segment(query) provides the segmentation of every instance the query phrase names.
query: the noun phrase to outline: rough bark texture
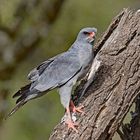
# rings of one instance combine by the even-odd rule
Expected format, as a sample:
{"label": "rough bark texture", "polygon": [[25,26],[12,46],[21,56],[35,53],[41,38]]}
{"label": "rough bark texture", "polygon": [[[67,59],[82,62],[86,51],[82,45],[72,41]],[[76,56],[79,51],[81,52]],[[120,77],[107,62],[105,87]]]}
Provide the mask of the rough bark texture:
{"label": "rough bark texture", "polygon": [[101,65],[94,79],[92,84],[86,92],[83,99],[80,102],[85,106],[84,110],[87,115],[77,115],[78,119],[77,121],[79,124],[78,128],[79,133],[78,134],[71,130],[67,129],[66,125],[61,123],[57,125],[50,136],[50,140],[63,140],[61,139],[68,140],[110,140],[121,124],[124,118],[132,104],[140,92],[140,11],[133,12],[125,9],[113,20],[111,24],[98,43],[97,43],[95,52],[97,59],[101,60]]}
{"label": "rough bark texture", "polygon": [[117,131],[120,136],[121,140],[140,140],[140,133],[139,135],[140,131],[140,95],[136,98],[135,103],[135,110],[130,112],[132,117],[132,121],[131,119],[130,123],[122,124],[121,127],[122,130],[118,129]]}

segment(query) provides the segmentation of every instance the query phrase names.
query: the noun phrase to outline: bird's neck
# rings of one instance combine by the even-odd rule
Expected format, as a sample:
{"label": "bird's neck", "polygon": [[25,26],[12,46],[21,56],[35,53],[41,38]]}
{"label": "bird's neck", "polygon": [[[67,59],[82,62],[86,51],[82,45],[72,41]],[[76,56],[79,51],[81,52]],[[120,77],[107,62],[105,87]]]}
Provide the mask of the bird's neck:
{"label": "bird's neck", "polygon": [[76,42],[71,46],[73,47],[69,48],[68,52],[71,52],[77,56],[89,56],[93,54],[93,46],[90,44],[86,42],[87,43],[83,42]]}
{"label": "bird's neck", "polygon": [[86,49],[91,50],[92,50],[93,46],[92,44],[84,40],[82,41],[75,41],[74,44],[75,48],[79,49],[88,50]]}

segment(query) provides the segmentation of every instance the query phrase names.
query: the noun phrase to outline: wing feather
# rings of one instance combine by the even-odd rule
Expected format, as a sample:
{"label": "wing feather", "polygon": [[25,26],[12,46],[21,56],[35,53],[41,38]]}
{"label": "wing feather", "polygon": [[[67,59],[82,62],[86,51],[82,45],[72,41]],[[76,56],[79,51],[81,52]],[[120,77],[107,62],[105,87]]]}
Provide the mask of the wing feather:
{"label": "wing feather", "polygon": [[56,58],[44,71],[40,76],[38,79],[38,82],[34,88],[40,91],[44,91],[50,89],[51,89],[64,85],[66,83],[76,75],[77,75],[82,68],[80,64],[78,59],[77,54],[73,54],[65,53],[64,54]]}
{"label": "wing feather", "polygon": [[56,56],[51,58],[46,61],[45,61],[38,66],[32,70],[30,72],[27,77],[31,82],[36,81],[39,77],[44,71],[55,59],[56,58],[60,55],[58,55]]}

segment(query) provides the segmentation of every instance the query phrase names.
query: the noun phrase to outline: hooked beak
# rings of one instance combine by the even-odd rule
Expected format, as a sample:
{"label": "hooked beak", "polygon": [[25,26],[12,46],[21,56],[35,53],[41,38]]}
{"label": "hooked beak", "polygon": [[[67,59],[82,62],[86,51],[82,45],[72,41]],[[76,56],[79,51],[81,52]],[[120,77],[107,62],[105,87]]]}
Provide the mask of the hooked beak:
{"label": "hooked beak", "polygon": [[92,31],[89,35],[90,38],[95,38],[95,33],[93,32]]}
{"label": "hooked beak", "polygon": [[93,32],[91,32],[88,37],[88,41],[91,43],[93,43],[95,38],[95,33]]}

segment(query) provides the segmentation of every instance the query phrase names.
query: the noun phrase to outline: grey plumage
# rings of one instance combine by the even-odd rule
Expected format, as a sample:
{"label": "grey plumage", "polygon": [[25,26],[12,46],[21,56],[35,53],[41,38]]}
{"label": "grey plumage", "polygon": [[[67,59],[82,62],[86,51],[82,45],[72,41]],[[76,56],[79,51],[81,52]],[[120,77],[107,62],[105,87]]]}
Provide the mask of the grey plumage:
{"label": "grey plumage", "polygon": [[95,36],[90,37],[88,33],[96,33],[98,29],[94,28],[83,28],[79,33],[76,40],[70,48],[69,50],[52,58],[49,59],[41,64],[36,68],[31,71],[28,75],[28,79],[32,82],[19,90],[13,97],[19,97],[17,101],[17,106],[7,115],[10,116],[15,112],[23,105],[30,100],[39,97],[43,95],[49,91],[55,88],[59,88],[59,92],[62,105],[66,108],[70,105],[69,104],[71,96],[71,92],[73,87],[77,81],[83,74],[88,66],[93,57],[93,44],[95,37],[94,39]]}

